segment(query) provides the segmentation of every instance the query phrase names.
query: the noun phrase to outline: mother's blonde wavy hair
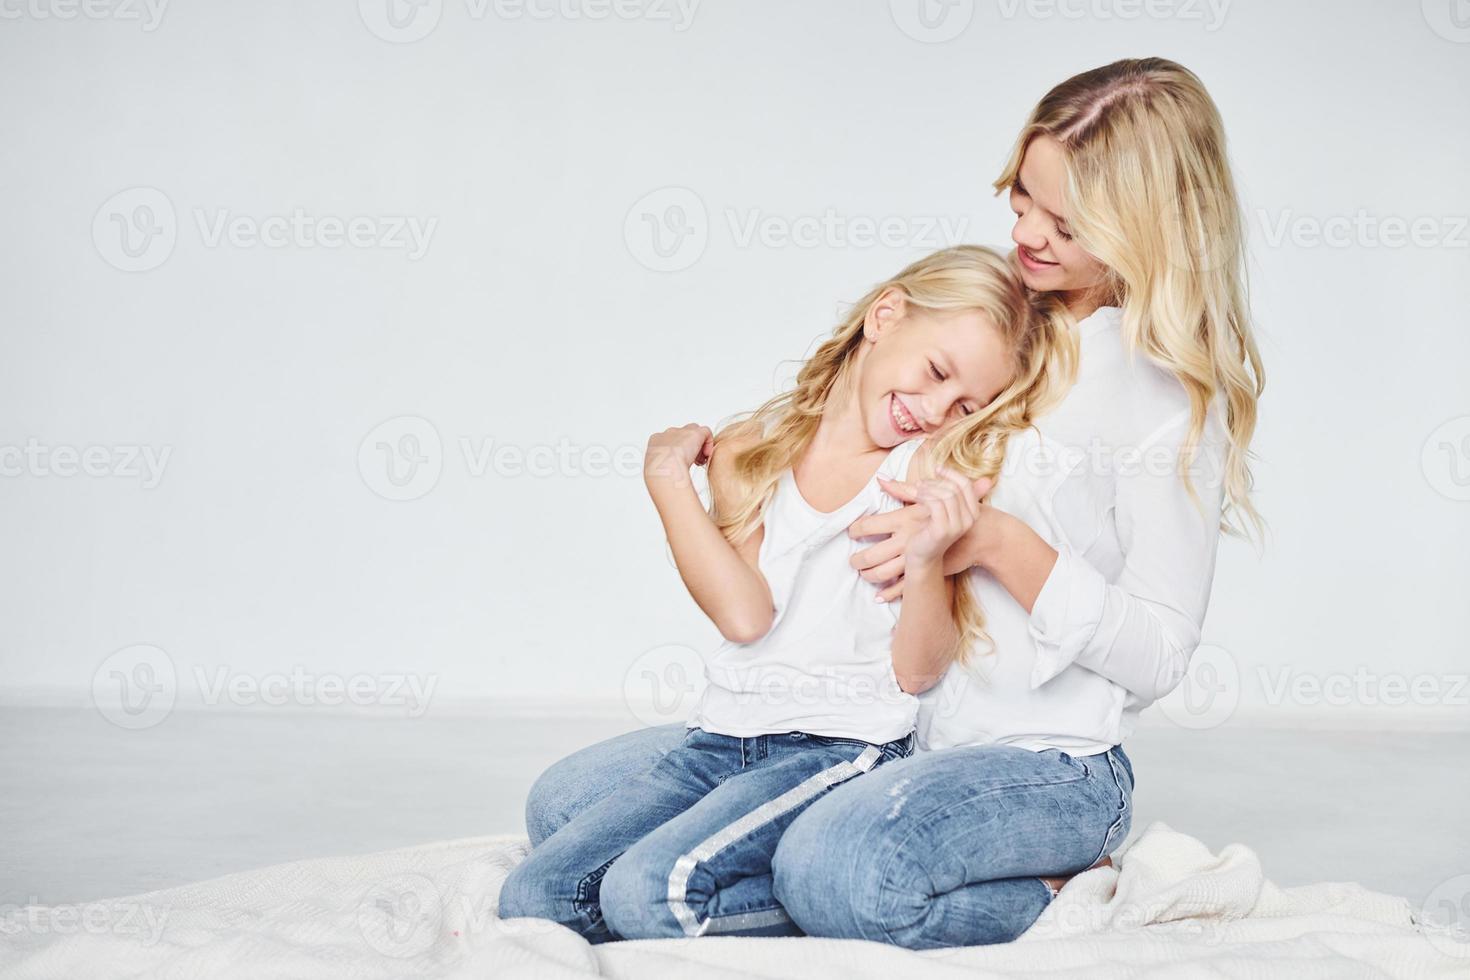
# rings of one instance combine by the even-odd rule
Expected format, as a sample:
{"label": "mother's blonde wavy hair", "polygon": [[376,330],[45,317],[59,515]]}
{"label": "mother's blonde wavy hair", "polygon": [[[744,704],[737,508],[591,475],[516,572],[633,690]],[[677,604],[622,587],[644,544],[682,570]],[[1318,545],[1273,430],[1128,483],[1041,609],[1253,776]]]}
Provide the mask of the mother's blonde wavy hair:
{"label": "mother's blonde wavy hair", "polygon": [[[729,542],[738,545],[761,525],[782,472],[796,463],[811,442],[831,396],[855,381],[851,367],[864,340],[864,323],[871,309],[885,292],[895,287],[903,292],[910,307],[931,311],[979,310],[996,326],[1014,360],[1012,382],[987,407],[951,424],[932,439],[925,472],[909,472],[910,480],[932,475],[941,464],[972,478],[1000,476],[1008,437],[1026,428],[1069,387],[1075,375],[1076,350],[1069,315],[1059,297],[1027,291],[1011,261],[992,250],[977,246],[956,246],[939,251],[915,262],[865,295],[799,370],[794,388],[723,425],[715,436],[716,454],[721,443],[737,438],[743,444],[728,462],[732,498],[741,502],[724,514],[712,505],[711,515]],[[973,646],[988,642],[983,615],[962,574],[955,583],[952,612],[959,639],[949,658],[966,664]]]}
{"label": "mother's blonde wavy hair", "polygon": [[1033,139],[1044,134],[1060,143],[1066,161],[1068,224],[1078,243],[1110,270],[1100,292],[1102,301],[1122,305],[1125,340],[1178,378],[1190,398],[1191,424],[1178,465],[1192,496],[1197,492],[1190,478],[1211,403],[1223,393],[1228,437],[1223,479],[1225,497],[1221,528],[1229,534],[1248,531],[1234,519],[1243,516],[1258,535],[1263,523],[1248,497],[1252,486],[1248,447],[1256,424],[1258,400],[1264,386],[1264,371],[1251,329],[1246,297],[1243,220],[1227,158],[1222,118],[1200,80],[1186,68],[1162,58],[1126,59],[1074,76],[1053,88],[1033,110],[995,187],[1003,192],[1017,182],[1023,155]]}

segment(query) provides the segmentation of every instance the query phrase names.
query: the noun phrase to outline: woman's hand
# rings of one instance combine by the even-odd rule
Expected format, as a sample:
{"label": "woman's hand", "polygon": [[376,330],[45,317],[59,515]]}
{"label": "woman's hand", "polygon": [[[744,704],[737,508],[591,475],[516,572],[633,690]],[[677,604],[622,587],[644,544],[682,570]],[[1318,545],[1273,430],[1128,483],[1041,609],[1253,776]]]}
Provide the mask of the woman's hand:
{"label": "woman's hand", "polygon": [[[912,556],[911,541],[933,522],[930,502],[920,502],[919,483],[889,480],[879,477],[880,486],[891,496],[906,504],[900,509],[879,514],[865,515],[849,526],[848,533],[853,539],[881,535],[884,539],[854,554],[851,562],[865,580],[878,584],[890,583],[879,592],[883,602],[902,596],[906,554]],[[992,517],[1001,514],[979,500],[989,493],[995,482],[987,478],[968,481],[959,476],[960,483],[969,486],[968,498],[975,508],[975,517],[966,530],[942,550],[944,575],[954,575],[973,566],[971,540],[985,531]]]}
{"label": "woman's hand", "polygon": [[652,487],[656,485],[683,485],[689,482],[689,470],[693,466],[707,463],[714,449],[714,436],[710,428],[690,422],[682,426],[669,428],[650,436],[645,454],[644,467],[645,483]]}

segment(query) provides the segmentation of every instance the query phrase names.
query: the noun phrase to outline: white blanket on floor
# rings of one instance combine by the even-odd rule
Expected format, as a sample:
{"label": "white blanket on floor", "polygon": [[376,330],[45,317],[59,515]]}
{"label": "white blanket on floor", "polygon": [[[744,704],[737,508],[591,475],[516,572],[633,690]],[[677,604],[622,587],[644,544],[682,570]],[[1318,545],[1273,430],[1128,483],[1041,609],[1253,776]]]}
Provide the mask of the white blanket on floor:
{"label": "white blanket on floor", "polygon": [[914,952],[874,942],[809,938],[767,939],[724,937],[589,944],[568,928],[532,919],[498,920],[494,910],[502,881],[528,850],[524,836],[473,838],[375,854],[297,862],[141,895],[81,905],[0,909],[0,975],[7,978],[200,977],[258,979],[281,977],[621,978],[629,980],[777,977],[891,980],[896,977],[1077,977],[1092,980],[1131,977],[1372,977],[1470,977],[1470,939],[1423,922],[1408,901],[1337,882],[1281,889],[1265,879],[1255,853],[1237,843],[1214,855],[1200,842],[1156,822],[1114,859],[1118,868],[1100,868],[1074,878],[1027,933],[1012,944]]}

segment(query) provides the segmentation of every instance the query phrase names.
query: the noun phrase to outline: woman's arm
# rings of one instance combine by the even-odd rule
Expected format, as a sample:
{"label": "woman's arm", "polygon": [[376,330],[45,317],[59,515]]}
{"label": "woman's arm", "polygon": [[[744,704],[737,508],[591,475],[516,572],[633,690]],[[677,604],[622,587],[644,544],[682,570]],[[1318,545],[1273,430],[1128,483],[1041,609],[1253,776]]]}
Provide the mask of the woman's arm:
{"label": "woman's arm", "polygon": [[[1065,545],[1056,549],[1020,519],[982,503],[974,525],[943,554],[943,570],[950,575],[976,566],[990,573],[1031,616],[1029,628],[1037,649],[1031,687],[1039,687],[1074,663],[1107,677],[1144,701],[1157,700],[1178,685],[1199,642],[1213,577],[1223,496],[1222,475],[1226,443],[1217,412],[1212,413],[1192,469],[1198,504],[1174,468],[1156,463],[1175,458],[1188,430],[1187,408],[1139,445],[1134,472],[1117,474],[1114,517],[1124,558],[1122,570],[1111,583],[1086,558]],[[867,581],[891,583],[879,595],[887,599],[907,596],[905,543],[925,519],[911,484],[885,480],[884,490],[908,505],[897,511],[865,516],[849,529],[854,538],[887,533],[888,538],[854,554],[853,564]],[[1089,507],[1086,471],[1078,471],[1060,490],[1053,504],[1064,507],[1069,495]]]}
{"label": "woman's arm", "polygon": [[[1222,475],[1225,443],[1215,427],[1208,428],[1192,469],[1197,503],[1175,468],[1149,465],[1149,461],[1175,459],[1188,428],[1188,414],[1173,420],[1142,446],[1136,471],[1116,474],[1115,522],[1124,565],[1111,583],[1090,561],[1064,544],[1056,550],[1021,520],[988,507],[961,546],[975,565],[989,572],[1031,615],[1030,632],[1036,643],[1036,661],[1031,680],[1034,689],[1075,663],[1108,678],[1145,701],[1155,701],[1170,692],[1181,680],[1200,639],[1214,573],[1223,495]],[[1065,507],[1065,494],[1086,494],[1085,472],[1062,486],[1053,505]]]}
{"label": "woman's arm", "polygon": [[736,549],[722,534],[700,500],[690,477],[690,467],[709,451],[709,480],[717,511],[731,507],[728,472],[729,460],[742,444],[738,439],[722,440],[716,447],[707,428],[691,425],[664,431],[651,439],[645,461],[645,483],[661,519],[680,575],[692,597],[729,642],[751,643],[767,634],[775,617],[770,587],[758,569],[757,559],[764,529],[759,527]]}

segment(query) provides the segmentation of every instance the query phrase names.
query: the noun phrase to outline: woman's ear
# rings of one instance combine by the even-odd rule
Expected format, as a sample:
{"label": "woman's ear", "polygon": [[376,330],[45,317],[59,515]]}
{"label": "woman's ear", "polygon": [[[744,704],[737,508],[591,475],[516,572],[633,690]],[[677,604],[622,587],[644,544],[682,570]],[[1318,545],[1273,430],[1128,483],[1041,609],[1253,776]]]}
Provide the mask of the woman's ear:
{"label": "woman's ear", "polygon": [[903,319],[907,310],[907,294],[897,286],[892,286],[882,292],[870,306],[866,314],[864,324],[864,334],[866,341],[874,341],[884,332]]}

